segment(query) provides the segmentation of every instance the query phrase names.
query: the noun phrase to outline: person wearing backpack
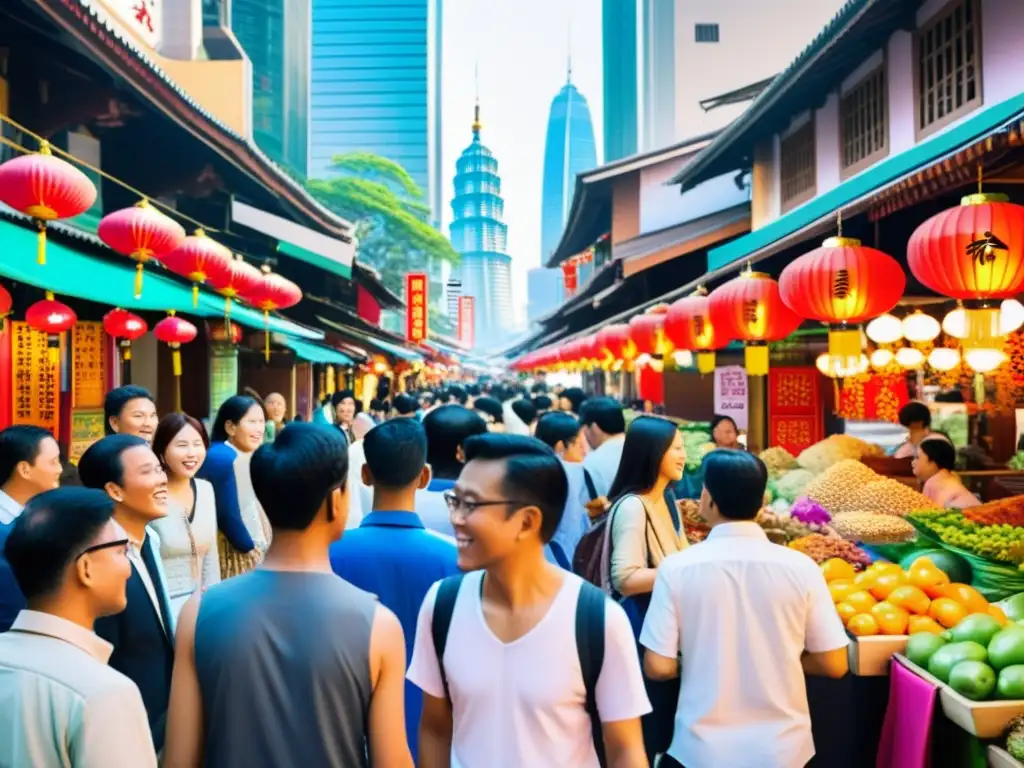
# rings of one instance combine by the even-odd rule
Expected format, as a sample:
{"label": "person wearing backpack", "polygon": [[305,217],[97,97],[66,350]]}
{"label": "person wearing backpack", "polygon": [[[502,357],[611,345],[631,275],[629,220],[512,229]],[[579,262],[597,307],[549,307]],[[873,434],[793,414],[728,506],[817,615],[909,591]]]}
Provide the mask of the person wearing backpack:
{"label": "person wearing backpack", "polygon": [[424,692],[418,761],[419,768],[598,768],[639,768],[648,766],[639,718],[650,711],[631,628],[623,609],[607,599],[602,591],[545,559],[544,548],[557,528],[565,506],[568,486],[565,472],[554,451],[535,438],[490,433],[469,438],[464,445],[466,464],[454,488],[446,494],[458,548],[458,566],[468,573],[443,580],[432,588],[421,607],[408,678]]}

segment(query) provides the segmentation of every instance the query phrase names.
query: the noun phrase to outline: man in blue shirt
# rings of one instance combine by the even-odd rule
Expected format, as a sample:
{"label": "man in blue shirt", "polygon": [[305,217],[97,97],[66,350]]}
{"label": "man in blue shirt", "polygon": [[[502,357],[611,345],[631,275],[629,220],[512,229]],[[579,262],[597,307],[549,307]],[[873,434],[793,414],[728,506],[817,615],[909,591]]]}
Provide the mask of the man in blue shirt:
{"label": "man in blue shirt", "polygon": [[[456,545],[452,539],[425,528],[415,511],[416,490],[426,487],[430,480],[430,468],[426,465],[427,439],[423,426],[415,419],[394,419],[372,429],[363,440],[366,461],[362,480],[373,489],[373,506],[358,528],[345,531],[341,539],[330,546],[330,558],[333,571],[352,584],[377,596],[382,604],[396,614],[403,628],[407,649],[407,663],[411,658],[420,606],[433,583],[458,572]],[[405,701],[407,737],[414,759],[417,754],[419,721],[422,702],[421,690],[407,681]]]}

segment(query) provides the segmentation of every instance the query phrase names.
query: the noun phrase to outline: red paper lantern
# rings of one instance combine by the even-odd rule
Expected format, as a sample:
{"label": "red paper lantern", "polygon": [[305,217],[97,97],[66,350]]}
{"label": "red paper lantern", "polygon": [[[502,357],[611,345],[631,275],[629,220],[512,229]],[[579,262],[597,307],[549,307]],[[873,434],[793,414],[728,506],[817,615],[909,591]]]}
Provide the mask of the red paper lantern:
{"label": "red paper lantern", "polygon": [[853,238],[835,237],[824,241],[821,247],[799,257],[784,268],[779,278],[779,292],[783,302],[800,317],[829,324],[829,355],[840,360],[836,367],[846,366],[849,359],[859,360],[862,353],[862,340],[859,324],[891,310],[903,295],[906,279],[901,267],[892,257]]}
{"label": "red paper lantern", "polygon": [[7,289],[0,285],[0,333],[6,332],[7,323],[7,319],[12,312],[13,300]]}
{"label": "red paper lantern", "polygon": [[198,228],[193,235],[184,238],[175,249],[159,258],[165,267],[176,274],[192,281],[193,307],[198,306],[199,286],[206,281],[215,282],[222,282],[229,277],[228,273],[231,269],[232,254],[229,249],[207,236],[204,230]]}
{"label": "red paper lantern", "polygon": [[701,292],[679,299],[669,307],[665,322],[665,334],[677,349],[692,351],[696,353],[698,371],[702,374],[708,374],[714,371],[716,359],[714,351],[728,346],[729,338],[723,334],[717,333],[710,316],[710,303],[706,293]]}
{"label": "red paper lantern", "polygon": [[959,207],[946,210],[930,218],[917,228],[907,244],[907,260],[910,271],[918,281],[935,292],[964,302],[966,313],[966,334],[963,345],[968,348],[1002,348],[999,330],[1000,300],[1016,296],[1024,287],[1024,207],[1010,203],[1006,195],[980,194],[964,196]]}
{"label": "red paper lantern", "polygon": [[242,330],[240,326],[233,322],[217,322],[209,324],[209,337],[211,341],[237,345],[242,340]]}
{"label": "red paper lantern", "polygon": [[233,259],[230,259],[224,270],[215,274],[208,274],[207,279],[213,288],[220,294],[225,297],[225,320],[229,318],[232,300],[241,297],[252,294],[262,282],[263,278],[261,271],[254,266],[248,263],[240,256],[236,255]]}
{"label": "red paper lantern", "polygon": [[597,332],[597,344],[602,366],[606,369],[611,367],[617,361],[622,361],[627,369],[631,369],[633,361],[637,355],[636,346],[630,336],[630,329],[628,324],[621,323],[607,325]]}
{"label": "red paper lantern", "polygon": [[270,357],[270,312],[289,308],[299,303],[302,298],[302,291],[295,283],[278,274],[271,272],[269,266],[264,265],[261,271],[261,279],[252,288],[241,296],[253,306],[263,311],[265,324],[265,358],[269,363]]}
{"label": "red paper lantern", "polygon": [[663,303],[648,309],[644,314],[633,317],[629,320],[630,336],[636,347],[637,355],[649,355],[655,357],[663,358],[672,351],[672,346],[664,331],[668,305]]}
{"label": "red paper lantern", "polygon": [[72,328],[78,320],[75,313],[69,306],[56,300],[52,292],[46,292],[46,298],[31,305],[26,312],[25,319],[29,326],[36,330],[46,333],[48,337],[48,345],[51,364],[59,361],[60,334]]}
{"label": "red paper lantern", "polygon": [[781,300],[778,283],[765,273],[747,271],[712,291],[708,298],[711,320],[716,330],[731,338],[745,341],[745,366],[749,375],[762,376],[767,375],[769,366],[768,342],[782,340],[798,328],[803,320]]}
{"label": "red paper lantern", "polygon": [[182,372],[180,346],[195,339],[198,332],[195,325],[175,315],[174,311],[170,311],[169,316],[158,322],[154,328],[154,334],[158,340],[168,344],[172,351],[172,361],[176,387],[176,409],[181,411],[180,379]]}
{"label": "red paper lantern", "polygon": [[126,361],[131,360],[131,346],[132,342],[142,337],[148,330],[148,325],[144,319],[132,313],[120,308],[115,308],[106,314],[103,319],[104,329],[108,335],[119,340],[119,345],[122,349],[122,359]]}
{"label": "red paper lantern", "polygon": [[602,356],[597,341],[597,333],[587,335],[580,340],[580,358],[584,365],[588,370],[599,361]]}
{"label": "red paper lantern", "polygon": [[178,223],[155,208],[144,199],[133,206],[115,211],[103,217],[98,226],[97,234],[113,251],[130,258],[136,262],[134,293],[136,299],[141,298],[144,266],[151,258],[161,259],[180,245],[185,238],[185,231]]}
{"label": "red paper lantern", "polygon": [[45,264],[46,222],[69,218],[82,214],[94,204],[97,194],[96,186],[85,174],[72,164],[53,155],[48,142],[42,141],[38,152],[13,158],[0,166],[0,202],[35,219],[38,230],[37,264]]}

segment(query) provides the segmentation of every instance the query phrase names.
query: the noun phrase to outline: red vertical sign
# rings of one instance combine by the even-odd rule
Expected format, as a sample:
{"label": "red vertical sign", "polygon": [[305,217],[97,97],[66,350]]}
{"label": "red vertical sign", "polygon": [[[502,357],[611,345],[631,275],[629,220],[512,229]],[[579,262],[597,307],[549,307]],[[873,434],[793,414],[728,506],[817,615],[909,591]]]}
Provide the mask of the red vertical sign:
{"label": "red vertical sign", "polygon": [[773,367],[769,373],[768,392],[769,445],[782,447],[795,455],[822,439],[824,430],[824,413],[819,387],[820,376],[814,367]]}
{"label": "red vertical sign", "polygon": [[470,348],[474,346],[475,318],[475,301],[473,296],[461,296],[458,301],[458,320],[457,325],[459,341],[465,346]]}
{"label": "red vertical sign", "polygon": [[417,343],[425,340],[428,335],[427,302],[428,289],[427,276],[422,273],[409,273],[406,278],[407,325],[406,334],[407,340]]}

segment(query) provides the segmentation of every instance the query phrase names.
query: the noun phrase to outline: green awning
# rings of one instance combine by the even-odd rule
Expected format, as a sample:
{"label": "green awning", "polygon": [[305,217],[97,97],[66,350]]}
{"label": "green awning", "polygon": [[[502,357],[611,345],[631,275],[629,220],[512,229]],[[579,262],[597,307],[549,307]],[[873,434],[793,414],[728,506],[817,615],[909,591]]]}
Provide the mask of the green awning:
{"label": "green awning", "polygon": [[423,361],[424,357],[422,354],[359,331],[350,327],[340,324],[317,314],[316,319],[326,327],[331,328],[396,357],[411,362]]}
{"label": "green awning", "polygon": [[[203,317],[223,316],[224,298],[204,292],[200,294],[198,307],[194,307],[191,288],[163,275],[155,268],[146,269],[142,294],[138,300],[133,297],[135,273],[134,264],[126,258],[123,263],[108,261],[83,253],[51,237],[46,244],[47,264],[39,265],[36,261],[36,231],[0,218],[0,275],[58,294],[131,310],[152,311],[176,311],[182,314]],[[271,315],[270,330],[284,335],[316,340],[323,338],[323,334]],[[230,317],[240,324],[256,329],[264,329],[263,314],[235,302]],[[63,231],[86,242],[93,242],[93,237],[61,225],[51,225],[55,231]]]}
{"label": "green awning", "polygon": [[711,272],[741,260],[755,256],[762,250],[834,216],[837,211],[876,193],[909,175],[995,133],[1009,123],[1024,117],[1024,92],[1002,102],[980,110],[952,128],[923,141],[905,152],[890,156],[834,188],[787,213],[763,227],[709,252],[707,271]]}
{"label": "green awning", "polygon": [[276,340],[294,351],[299,358],[314,363],[350,366],[355,365],[353,360],[338,350],[324,345],[312,343],[291,337],[283,337]]}

